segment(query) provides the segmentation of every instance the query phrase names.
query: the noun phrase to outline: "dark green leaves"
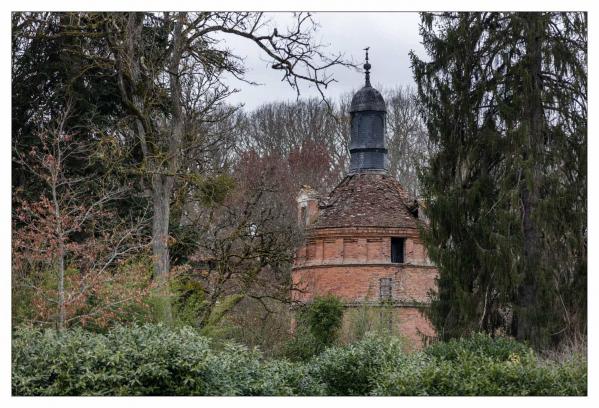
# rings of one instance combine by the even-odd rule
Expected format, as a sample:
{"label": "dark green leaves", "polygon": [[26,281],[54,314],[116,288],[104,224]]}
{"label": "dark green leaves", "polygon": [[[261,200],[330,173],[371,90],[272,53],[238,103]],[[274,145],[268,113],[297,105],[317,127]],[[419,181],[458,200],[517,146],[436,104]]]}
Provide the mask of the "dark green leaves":
{"label": "dark green leaves", "polygon": [[147,325],[140,327],[118,327],[104,335],[72,328],[62,333],[18,328],[13,337],[12,370],[12,395],[587,395],[587,365],[583,355],[574,354],[560,362],[539,359],[532,350],[518,342],[503,338],[493,339],[485,335],[437,344],[423,352],[403,353],[400,339],[389,337],[378,337],[370,333],[362,340],[351,345],[331,347],[308,361],[295,363],[285,360],[265,360],[259,351],[228,343],[218,348],[209,340],[190,328],[171,329],[160,325]]}
{"label": "dark green leaves", "polygon": [[456,337],[477,331],[510,333],[541,348],[586,331],[586,81],[586,13],[486,13],[422,13],[421,33],[428,58],[424,60],[411,53],[411,59],[418,90],[420,109],[427,126],[434,151],[420,178],[431,227],[422,232],[431,260],[440,268],[439,287],[429,314],[442,338]]}

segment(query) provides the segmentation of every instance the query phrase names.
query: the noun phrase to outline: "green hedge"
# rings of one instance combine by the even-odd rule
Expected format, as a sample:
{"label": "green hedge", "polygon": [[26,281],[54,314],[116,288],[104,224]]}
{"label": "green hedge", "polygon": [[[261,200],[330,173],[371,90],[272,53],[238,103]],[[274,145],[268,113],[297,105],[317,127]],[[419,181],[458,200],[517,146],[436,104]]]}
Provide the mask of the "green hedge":
{"label": "green hedge", "polygon": [[226,344],[218,351],[211,347],[210,341],[191,328],[169,329],[160,325],[145,325],[131,328],[118,327],[104,335],[73,329],[61,335],[54,332],[26,329],[17,330],[13,340],[12,370],[12,390],[14,395],[284,395],[322,393],[320,385],[310,382],[303,372],[303,368],[283,361],[261,362],[259,353],[235,344]]}
{"label": "green hedge", "polygon": [[405,359],[411,357],[401,352],[401,343],[398,338],[388,337],[378,337],[370,333],[362,340],[350,345],[330,348],[312,359],[308,364],[313,374],[321,383],[325,384],[327,395],[370,395],[374,389],[376,381],[380,374],[391,368],[400,366]]}
{"label": "green hedge", "polygon": [[170,329],[160,325],[147,325],[139,327],[118,327],[105,334],[97,334],[74,328],[60,335],[55,332],[21,328],[13,336],[12,389],[14,395],[586,395],[587,385],[586,360],[577,357],[560,364],[539,360],[531,350],[519,343],[506,339],[494,339],[481,335],[467,339],[434,345],[423,352],[406,354],[401,351],[401,343],[395,338],[369,336],[355,344],[330,348],[306,362],[293,362],[286,360],[264,360],[259,352],[239,345],[215,343],[190,328]]}
{"label": "green hedge", "polygon": [[388,368],[377,377],[376,386],[370,394],[377,395],[468,395],[502,396],[514,395],[587,395],[587,360],[580,355],[559,363],[539,360],[533,351],[524,345],[513,340],[502,338],[495,339],[479,334],[467,339],[455,340],[434,345],[423,352],[415,354],[398,365]]}

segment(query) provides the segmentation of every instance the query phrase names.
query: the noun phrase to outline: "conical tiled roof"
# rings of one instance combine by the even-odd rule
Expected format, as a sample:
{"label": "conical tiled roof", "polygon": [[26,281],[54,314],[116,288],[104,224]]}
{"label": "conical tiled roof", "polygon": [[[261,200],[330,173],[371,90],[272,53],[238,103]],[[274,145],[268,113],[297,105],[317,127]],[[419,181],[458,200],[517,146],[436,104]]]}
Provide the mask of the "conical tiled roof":
{"label": "conical tiled roof", "polygon": [[417,228],[419,221],[415,214],[411,210],[416,209],[414,201],[398,181],[384,173],[359,173],[347,175],[320,205],[320,212],[313,228],[345,227],[382,227],[405,228]]}

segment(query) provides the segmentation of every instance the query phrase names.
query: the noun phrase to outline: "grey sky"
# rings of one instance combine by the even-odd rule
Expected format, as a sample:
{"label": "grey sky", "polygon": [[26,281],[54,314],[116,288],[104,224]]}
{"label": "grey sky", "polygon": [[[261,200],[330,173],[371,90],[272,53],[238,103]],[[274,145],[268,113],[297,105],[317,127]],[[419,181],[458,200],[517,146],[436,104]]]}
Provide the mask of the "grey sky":
{"label": "grey sky", "polygon": [[[424,52],[418,31],[419,17],[417,13],[387,12],[327,12],[314,14],[315,19],[320,25],[315,38],[324,44],[328,44],[327,50],[331,53],[341,52],[361,65],[364,58],[363,48],[370,45],[371,80],[375,87],[393,87],[401,85],[414,85],[408,54],[413,49],[418,55],[423,56]],[[257,86],[249,85],[231,78],[228,83],[241,91],[230,97],[229,102],[235,104],[244,102],[247,109],[252,109],[266,102],[289,100],[294,100],[296,96],[295,91],[285,82],[281,82],[281,72],[271,69],[266,58],[256,46],[244,38],[226,37],[227,46],[243,57],[248,68],[246,79],[265,85]],[[326,95],[335,99],[340,95],[362,87],[364,79],[362,74],[350,68],[337,68],[330,71],[338,82],[330,84],[326,91]],[[290,13],[271,13],[270,15],[277,26],[284,27]],[[318,96],[315,88],[303,82],[302,87],[302,97]]]}

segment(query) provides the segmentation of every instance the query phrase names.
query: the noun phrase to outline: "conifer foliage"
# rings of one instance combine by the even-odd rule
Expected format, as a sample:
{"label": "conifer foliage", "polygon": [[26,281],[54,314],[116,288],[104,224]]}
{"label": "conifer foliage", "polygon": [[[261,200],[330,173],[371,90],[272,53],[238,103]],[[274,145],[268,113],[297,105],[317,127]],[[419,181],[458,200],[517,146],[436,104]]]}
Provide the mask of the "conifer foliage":
{"label": "conifer foliage", "polygon": [[423,234],[432,261],[440,267],[439,286],[430,313],[441,337],[449,338],[480,330],[492,333],[505,332],[541,348],[586,333],[587,176],[586,172],[587,74],[587,14],[581,13],[422,13],[421,34],[428,57],[422,59],[412,52],[411,57],[422,112],[433,147],[433,155],[420,176],[431,227]]}

